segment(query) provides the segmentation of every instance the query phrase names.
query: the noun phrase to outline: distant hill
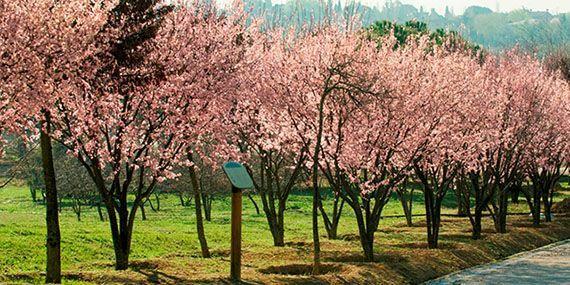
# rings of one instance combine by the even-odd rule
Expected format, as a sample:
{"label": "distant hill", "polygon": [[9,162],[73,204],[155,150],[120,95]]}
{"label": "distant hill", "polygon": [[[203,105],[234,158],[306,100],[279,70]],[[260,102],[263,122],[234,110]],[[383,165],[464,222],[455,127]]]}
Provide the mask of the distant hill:
{"label": "distant hill", "polygon": [[554,15],[546,11],[534,11],[522,9],[504,13],[497,13],[486,7],[472,6],[466,9],[462,15],[455,15],[450,9],[446,9],[445,14],[440,16],[433,8],[429,11],[396,1],[388,1],[382,8],[371,7],[354,2],[343,6],[339,0],[292,0],[283,4],[272,4],[271,0],[246,0],[246,4],[251,10],[253,15],[264,17],[268,25],[275,26],[296,26],[323,21],[329,15],[336,15],[336,17],[346,18],[356,14],[361,15],[362,25],[369,25],[377,21],[386,20],[402,23],[411,20],[417,20],[427,23],[430,29],[434,30],[440,28],[457,31],[469,40],[491,50],[502,50],[519,44],[524,47],[545,51],[555,46],[570,43],[570,13]]}

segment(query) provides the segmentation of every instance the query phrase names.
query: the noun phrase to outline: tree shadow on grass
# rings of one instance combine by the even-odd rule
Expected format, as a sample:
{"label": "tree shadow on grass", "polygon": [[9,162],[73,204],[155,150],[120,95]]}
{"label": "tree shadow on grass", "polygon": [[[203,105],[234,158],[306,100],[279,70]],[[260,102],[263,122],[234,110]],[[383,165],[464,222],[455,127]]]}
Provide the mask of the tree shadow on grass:
{"label": "tree shadow on grass", "polygon": [[[93,273],[87,272],[66,272],[62,272],[62,277],[63,281],[77,281],[103,283],[130,284],[140,284],[140,280],[139,280],[125,276],[109,275],[99,275],[95,276]],[[26,273],[8,274],[0,277],[0,283],[7,282],[15,282],[13,281],[22,282],[28,284],[32,284],[43,283],[45,278],[45,272],[24,272]]]}
{"label": "tree shadow on grass", "polygon": [[442,249],[446,250],[457,249],[458,245],[453,243],[443,242],[440,241],[438,244],[438,248],[436,249],[429,249],[428,247],[428,243],[426,242],[420,242],[402,243],[398,244],[390,245],[391,247],[404,249],[433,250],[442,250]]}
{"label": "tree shadow on grass", "polygon": [[360,236],[357,234],[349,233],[345,233],[347,234],[342,234],[338,235],[337,239],[339,240],[348,241],[358,241],[360,240]]}
{"label": "tree shadow on grass", "polygon": [[[278,266],[271,266],[257,271],[270,277],[270,281],[282,284],[329,284],[330,282],[326,280],[334,277],[335,280],[343,275],[344,265],[328,263],[323,263],[317,272],[314,274],[312,264],[290,264]],[[349,282],[344,284],[350,284]]]}
{"label": "tree shadow on grass", "polygon": [[544,228],[548,228],[548,225],[542,220],[540,225],[537,226],[532,223],[532,221],[528,220],[530,221],[524,221],[514,222],[509,226],[516,228],[537,228],[535,229]]}
{"label": "tree shadow on grass", "polygon": [[313,248],[312,247],[312,243],[301,241],[294,242],[292,241],[290,242],[285,242],[284,244],[285,246],[304,250]]}
{"label": "tree shadow on grass", "polygon": [[333,251],[328,251],[323,253],[323,259],[330,262],[349,263],[382,263],[403,262],[408,261],[406,257],[396,252],[391,252],[374,253],[374,261],[368,261],[362,252]]}
{"label": "tree shadow on grass", "polygon": [[455,234],[441,234],[440,237],[440,241],[452,242],[463,243],[469,243],[473,241],[472,236],[471,234],[465,233],[457,233]]}
{"label": "tree shadow on grass", "polygon": [[342,271],[343,267],[342,265],[334,264],[323,264],[317,273],[313,275],[313,268],[311,264],[288,264],[286,265],[274,266],[270,266],[266,268],[261,269],[257,270],[261,273],[266,274],[290,275],[299,276],[303,276],[324,275],[329,274],[338,273]]}
{"label": "tree shadow on grass", "polygon": [[130,268],[132,271],[140,274],[146,277],[146,282],[154,284],[176,284],[189,283],[192,281],[185,278],[180,277],[168,274],[160,270],[159,264],[147,261],[136,261],[131,263]]}
{"label": "tree shadow on grass", "polygon": [[[386,282],[386,275],[394,276],[393,272],[397,272],[403,278],[400,280],[390,280],[396,283],[418,283],[418,281],[422,281],[426,278],[421,270],[417,275],[413,272],[408,272],[414,265],[412,257],[404,255],[400,252],[396,250],[385,250],[374,254],[374,261],[367,261],[362,252],[330,251],[324,252],[323,257],[325,261],[338,263],[346,265],[342,273],[331,276],[334,280],[332,283],[345,284],[377,284]],[[438,273],[435,271],[427,276],[432,276]],[[316,280],[315,284],[323,280]]]}

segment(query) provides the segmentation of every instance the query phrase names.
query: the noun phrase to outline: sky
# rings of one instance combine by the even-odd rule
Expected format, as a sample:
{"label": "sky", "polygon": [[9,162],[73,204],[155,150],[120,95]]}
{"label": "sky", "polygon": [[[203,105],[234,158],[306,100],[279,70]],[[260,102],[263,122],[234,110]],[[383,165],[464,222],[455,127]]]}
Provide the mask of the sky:
{"label": "sky", "polygon": [[[537,11],[544,11],[548,10],[552,13],[563,13],[570,12],[570,0],[473,0],[469,1],[465,0],[400,0],[400,2],[407,4],[411,4],[418,8],[422,6],[428,11],[433,7],[438,13],[443,14],[446,6],[452,8],[455,14],[462,14],[465,9],[470,6],[476,5],[490,8],[494,11],[498,9],[502,12],[506,12],[522,8],[525,8]],[[386,0],[360,0],[360,2],[369,6],[375,6],[382,7]],[[272,0],[272,3],[282,3],[288,0]],[[217,0],[220,2],[231,2],[228,0]],[[340,0],[344,2],[351,0]]]}
{"label": "sky", "polygon": [[[417,7],[423,6],[428,9],[434,8],[440,13],[444,12],[446,6],[453,7],[455,14],[462,14],[467,7],[475,5],[480,6],[487,7],[495,11],[498,9],[502,12],[510,11],[524,7],[528,9],[544,11],[548,10],[553,13],[557,13],[570,12],[570,0],[501,0],[474,0],[476,1],[458,0],[401,0],[400,2],[413,5]],[[385,0],[362,0],[361,2],[368,5],[384,6]]]}

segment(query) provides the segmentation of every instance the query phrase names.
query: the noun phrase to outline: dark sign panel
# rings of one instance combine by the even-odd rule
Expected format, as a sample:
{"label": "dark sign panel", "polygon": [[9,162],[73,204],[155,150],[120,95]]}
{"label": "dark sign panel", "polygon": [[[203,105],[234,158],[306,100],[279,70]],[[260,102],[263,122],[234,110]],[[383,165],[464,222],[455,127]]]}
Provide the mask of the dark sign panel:
{"label": "dark sign panel", "polygon": [[223,169],[225,173],[234,187],[240,189],[248,189],[254,187],[253,182],[250,176],[245,167],[241,164],[237,162],[228,162],[223,164]]}

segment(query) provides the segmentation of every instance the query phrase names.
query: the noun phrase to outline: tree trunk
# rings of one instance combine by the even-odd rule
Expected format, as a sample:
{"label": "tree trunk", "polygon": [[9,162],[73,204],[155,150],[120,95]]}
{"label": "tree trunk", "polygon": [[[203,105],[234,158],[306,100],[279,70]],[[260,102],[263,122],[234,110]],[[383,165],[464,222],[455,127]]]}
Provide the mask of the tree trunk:
{"label": "tree trunk", "polygon": [[[267,186],[268,189],[264,189],[259,192],[262,202],[263,208],[270,231],[273,239],[274,245],[280,247],[284,246],[284,238],[283,236],[284,230],[280,229],[279,216],[279,207],[275,210],[275,200],[273,196],[274,195],[271,181],[268,179],[269,182]],[[282,213],[281,218],[282,220]]]}
{"label": "tree trunk", "polygon": [[118,245],[115,249],[116,261],[116,270],[124,270],[128,269],[129,263],[129,257],[130,253],[128,247],[129,241],[127,235],[124,231],[122,228],[118,237]]}
{"label": "tree trunk", "polygon": [[517,186],[512,189],[511,192],[511,200],[513,204],[517,204],[519,203],[519,199],[520,193],[522,190],[522,186],[517,185]]}
{"label": "tree trunk", "polygon": [[542,199],[544,204],[544,208],[545,222],[552,222],[552,214],[551,210],[552,206],[552,197],[553,199],[554,186],[552,186],[548,191],[544,191],[542,197]]}
{"label": "tree trunk", "polygon": [[[124,248],[120,247],[115,249],[116,264],[115,267],[116,270],[126,270],[128,269],[129,261],[129,254]],[[123,239],[121,237],[121,243],[124,243]]]}
{"label": "tree trunk", "polygon": [[[312,223],[313,245],[313,274],[318,274],[320,266],[320,243],[319,239],[318,218],[319,195],[318,174],[318,163],[320,144],[320,136],[317,140],[317,146],[315,149],[315,154],[313,158],[313,172],[312,176],[313,190],[312,217]],[[320,133],[322,133],[322,121],[321,124],[321,129]]]}
{"label": "tree trunk", "polygon": [[155,208],[157,212],[160,211],[160,196],[159,194],[155,194],[156,204],[156,208]]}
{"label": "tree trunk", "polygon": [[286,199],[279,198],[278,204],[277,221],[277,226],[276,230],[278,235],[278,242],[280,245],[284,245],[284,214],[286,207]]}
{"label": "tree trunk", "polygon": [[266,214],[268,222],[272,236],[274,244],[274,246],[280,247],[284,246],[284,229],[280,228],[280,224],[279,219],[283,220],[283,217],[281,213],[281,218],[279,218],[279,213],[272,212],[267,209]]}
{"label": "tree trunk", "polygon": [[364,254],[366,261],[373,262],[374,260],[374,252],[373,248],[374,244],[374,230],[367,226],[363,216],[359,209],[353,208],[355,211],[359,232],[360,241]]}
{"label": "tree trunk", "polygon": [[76,215],[78,222],[81,222],[81,206],[80,202],[78,202],[76,208],[77,206],[75,213],[76,211]]}
{"label": "tree trunk", "polygon": [[412,227],[413,225],[413,216],[412,212],[413,202],[413,189],[411,190],[408,198],[406,198],[406,186],[404,186],[404,189],[398,189],[396,192],[401,203],[404,214],[406,219],[406,223],[408,227]]}
{"label": "tree trunk", "polygon": [[329,227],[325,227],[325,228],[327,232],[327,237],[332,240],[334,240],[338,238],[338,227],[331,224],[331,226]]}
{"label": "tree trunk", "polygon": [[338,238],[338,227],[340,219],[342,214],[342,210],[344,205],[344,200],[337,196],[336,196],[333,203],[333,210],[332,214],[330,218],[327,214],[322,203],[322,199],[320,197],[319,208],[327,233],[327,237],[333,240]]}
{"label": "tree trunk", "polygon": [[46,197],[46,212],[47,240],[46,244],[47,252],[46,275],[46,283],[61,283],[61,265],[60,234],[58,204],[58,197],[56,183],[56,178],[54,166],[51,139],[49,136],[50,128],[50,115],[48,111],[43,111],[44,115],[44,124],[45,129],[42,129],[40,133],[40,141],[42,160],[42,164],[44,172],[44,178]]}
{"label": "tree trunk", "polygon": [[[333,207],[332,224],[331,223],[329,238],[332,239],[337,239],[338,226],[342,215],[342,212],[344,204],[344,200],[339,197],[336,197],[334,203]],[[339,203],[340,200],[340,205]]]}
{"label": "tree trunk", "polygon": [[539,190],[540,189],[540,185],[534,185],[533,183],[533,199],[531,211],[533,219],[533,225],[536,227],[540,226],[540,222],[541,218],[540,216],[541,212],[541,194]]}
{"label": "tree trunk", "polygon": [[441,201],[440,199],[436,198],[434,212],[433,210],[434,215],[432,221],[432,240],[429,244],[429,248],[433,249],[438,248],[439,233],[441,225]]}
{"label": "tree trunk", "polygon": [[475,213],[473,218],[472,231],[472,239],[477,240],[481,238],[482,227],[481,223],[482,217],[482,210],[480,209],[475,209]]}
{"label": "tree trunk", "polygon": [[99,202],[97,205],[97,210],[99,215],[100,221],[105,221],[105,219],[101,208],[101,204]]}
{"label": "tree trunk", "polygon": [[313,212],[312,210],[313,218],[313,274],[318,274],[321,261],[321,247],[319,239],[319,208],[317,194],[318,190],[319,191],[318,186],[313,188]]}
{"label": "tree trunk", "polygon": [[435,239],[433,230],[435,221],[433,220],[434,216],[433,210],[434,208],[433,202],[433,198],[429,190],[425,186],[424,193],[426,216],[427,237],[428,243],[428,248],[432,249],[437,248],[437,240]]}
{"label": "tree trunk", "polygon": [[[120,269],[123,270],[128,268],[130,251],[130,233],[128,229],[128,209],[127,194],[124,190],[120,197],[120,208],[119,215],[120,237],[121,253],[121,265]],[[135,206],[133,210],[137,208]]]}
{"label": "tree trunk", "polygon": [[35,188],[31,186],[28,188],[30,189],[30,193],[32,198],[32,200],[35,204],[37,201],[37,192],[36,188]]}
{"label": "tree trunk", "polygon": [[[467,205],[465,200],[463,196],[464,195],[460,190],[456,188],[455,192],[458,209],[457,214],[460,217],[466,217],[469,205]],[[457,186],[455,187],[459,187],[461,186]]]}
{"label": "tree trunk", "polygon": [[147,219],[146,214],[144,206],[144,203],[141,203],[139,207],[140,207],[142,219],[144,221],[148,220]]}
{"label": "tree trunk", "polygon": [[[109,218],[115,255],[115,270],[124,270],[128,269],[129,263],[130,247],[132,230],[129,226],[129,222],[126,197],[126,194],[120,194],[122,195],[119,199],[119,206],[116,213],[113,198],[111,197],[105,197],[105,204]],[[119,219],[116,218],[118,213]],[[135,211],[136,207],[132,210]]]}
{"label": "tree trunk", "polygon": [[201,195],[203,203],[204,203],[204,212],[205,220],[209,222],[211,221],[211,213],[212,197],[203,193]]}
{"label": "tree trunk", "polygon": [[320,153],[324,122],[324,106],[327,95],[326,93],[321,95],[321,96],[318,108],[319,112],[317,136],[316,135],[315,146],[313,155],[312,176],[313,195],[312,216],[313,247],[314,252],[313,261],[313,274],[319,273],[320,261],[320,247],[318,223],[319,199],[319,180],[318,178],[319,162]]}
{"label": "tree trunk", "polygon": [[[444,197],[439,194],[435,195],[435,190],[430,186],[424,183],[424,194],[426,214],[427,239],[428,243],[428,248],[432,249],[436,249],[438,246],[438,242],[439,232],[441,217],[441,204]],[[444,191],[442,188],[438,191]]]}
{"label": "tree trunk", "polygon": [[499,190],[498,205],[498,210],[496,214],[495,212],[496,218],[494,218],[495,224],[495,228],[498,234],[499,233],[505,233],[507,232],[506,227],[507,216],[508,202],[508,194],[506,190],[505,192],[503,188]]}
{"label": "tree trunk", "polygon": [[152,199],[149,198],[147,201],[148,201],[152,211],[156,212],[160,211],[160,199],[159,194],[155,193],[154,192],[154,196],[156,201],[156,206],[152,203]]}
{"label": "tree trunk", "polygon": [[374,261],[374,252],[373,248],[374,242],[374,234],[373,234],[364,233],[360,235],[360,239],[364,254],[367,261],[372,262]]}
{"label": "tree trunk", "polygon": [[[198,237],[200,244],[203,258],[210,258],[211,256],[210,252],[208,247],[204,229],[201,205],[201,192],[195,171],[195,166],[190,166],[189,169],[191,181],[194,192],[195,207],[196,217],[196,222]],[[189,153],[190,161],[192,161],[191,153],[190,155]]]}
{"label": "tree trunk", "polygon": [[260,210],[258,205],[251,195],[249,194],[247,194],[247,196],[254,206],[256,211],[256,214],[259,215],[260,215]]}

